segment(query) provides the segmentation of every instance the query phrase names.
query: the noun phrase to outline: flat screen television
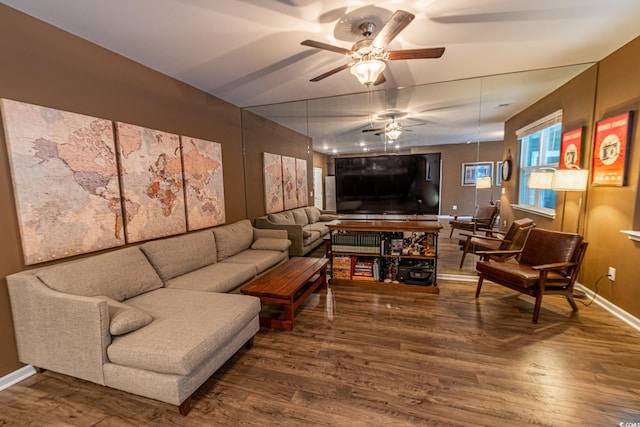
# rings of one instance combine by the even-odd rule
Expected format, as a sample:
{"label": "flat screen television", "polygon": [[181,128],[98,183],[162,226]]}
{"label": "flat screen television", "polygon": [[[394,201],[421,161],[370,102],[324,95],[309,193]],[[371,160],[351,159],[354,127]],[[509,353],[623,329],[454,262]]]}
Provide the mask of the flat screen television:
{"label": "flat screen television", "polygon": [[348,214],[404,214],[408,215],[423,214],[435,215],[439,214],[440,184],[440,153],[401,155],[385,155],[369,157],[335,158],[336,207],[337,213]]}

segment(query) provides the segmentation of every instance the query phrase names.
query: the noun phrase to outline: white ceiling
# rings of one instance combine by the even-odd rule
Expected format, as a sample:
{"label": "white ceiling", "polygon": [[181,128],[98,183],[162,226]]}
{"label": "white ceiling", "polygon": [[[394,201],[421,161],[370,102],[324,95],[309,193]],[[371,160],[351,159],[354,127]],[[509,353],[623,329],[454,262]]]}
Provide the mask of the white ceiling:
{"label": "white ceiling", "polygon": [[[362,150],[361,143],[374,151],[386,146],[383,137],[360,131],[368,126],[381,127],[385,122],[374,120],[378,114],[400,113],[402,126],[415,125],[398,140],[403,147],[432,144],[502,139],[502,122],[640,34],[640,0],[417,0],[411,1],[289,0],[1,0],[8,5],[241,107],[253,107],[279,103],[283,105],[251,109],[313,137],[315,150],[343,153]],[[300,45],[301,40],[310,39],[348,49],[361,37],[355,29],[363,21],[379,22],[378,30],[398,8],[413,13],[417,17],[389,44],[389,50],[446,47],[443,58],[388,61],[385,75],[388,81],[370,93],[346,69],[314,84],[309,79],[350,61],[343,55]]]}

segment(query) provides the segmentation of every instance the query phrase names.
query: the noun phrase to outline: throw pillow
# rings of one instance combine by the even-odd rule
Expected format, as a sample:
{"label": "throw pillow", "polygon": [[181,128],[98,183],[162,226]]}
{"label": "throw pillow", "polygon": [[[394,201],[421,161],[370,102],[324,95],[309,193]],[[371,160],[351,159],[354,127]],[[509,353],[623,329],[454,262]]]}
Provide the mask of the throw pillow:
{"label": "throw pillow", "polygon": [[307,230],[303,230],[303,238],[308,238],[312,236],[312,235],[311,231]]}
{"label": "throw pillow", "polygon": [[291,244],[290,240],[286,239],[272,238],[258,238],[251,246],[252,249],[261,250],[271,250],[284,251],[288,249]]}
{"label": "throw pillow", "polygon": [[96,298],[105,300],[107,303],[109,311],[110,325],[109,330],[112,335],[122,335],[139,329],[151,323],[153,319],[149,314],[139,309],[117,301],[105,296],[100,296]]}

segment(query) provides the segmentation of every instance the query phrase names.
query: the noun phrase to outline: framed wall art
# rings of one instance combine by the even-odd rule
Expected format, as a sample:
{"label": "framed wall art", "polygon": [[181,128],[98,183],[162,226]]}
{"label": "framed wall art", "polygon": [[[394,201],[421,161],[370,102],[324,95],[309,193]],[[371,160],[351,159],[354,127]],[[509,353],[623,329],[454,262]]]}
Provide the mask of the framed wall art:
{"label": "framed wall art", "polygon": [[108,120],[2,98],[0,102],[15,198],[18,221],[25,265],[29,265],[124,245],[125,242],[114,136],[112,122]]}
{"label": "framed wall art", "polygon": [[581,168],[581,155],[582,151],[583,129],[581,126],[580,128],[569,131],[562,134],[561,148],[559,169],[577,169]]}
{"label": "framed wall art", "polygon": [[266,213],[281,212],[284,208],[283,189],[282,166],[282,156],[280,155],[264,152],[263,155],[263,169],[265,200],[265,209]]}
{"label": "framed wall art", "polygon": [[493,177],[493,172],[494,162],[478,162],[474,163],[462,163],[462,173],[461,186],[475,186],[478,178],[485,177]]}
{"label": "framed wall art", "polygon": [[602,120],[596,123],[594,140],[592,184],[598,186],[622,186],[626,184],[626,172],[628,161],[628,149],[633,117],[633,112],[628,112],[617,116]]}

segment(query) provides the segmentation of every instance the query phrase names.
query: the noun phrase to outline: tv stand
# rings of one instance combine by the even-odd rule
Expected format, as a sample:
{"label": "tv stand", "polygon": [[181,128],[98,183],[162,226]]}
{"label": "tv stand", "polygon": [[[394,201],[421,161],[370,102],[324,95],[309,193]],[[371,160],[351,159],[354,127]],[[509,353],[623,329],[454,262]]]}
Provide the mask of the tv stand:
{"label": "tv stand", "polygon": [[328,224],[331,234],[331,284],[350,283],[380,288],[405,289],[429,293],[439,293],[437,282],[437,249],[438,233],[444,227],[436,221],[412,220],[349,220],[336,220]]}

